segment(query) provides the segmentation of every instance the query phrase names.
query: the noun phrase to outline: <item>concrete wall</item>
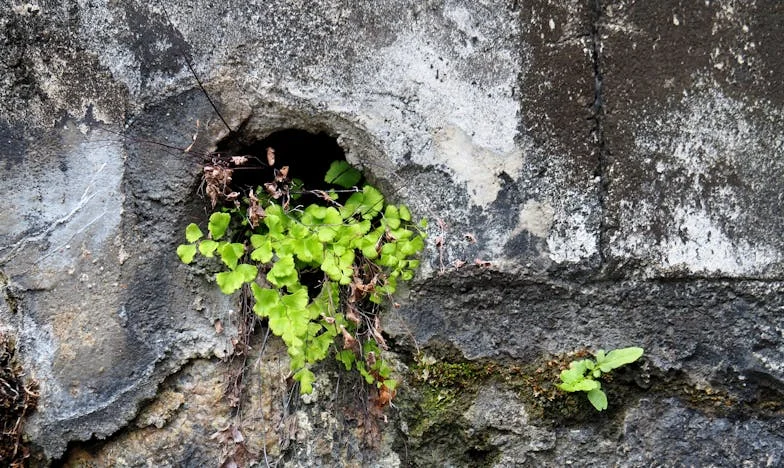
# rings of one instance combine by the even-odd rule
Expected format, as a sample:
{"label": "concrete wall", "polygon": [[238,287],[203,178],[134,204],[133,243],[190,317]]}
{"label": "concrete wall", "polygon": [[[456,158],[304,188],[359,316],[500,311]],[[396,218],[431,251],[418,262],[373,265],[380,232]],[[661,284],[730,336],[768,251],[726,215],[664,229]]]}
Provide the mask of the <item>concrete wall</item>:
{"label": "concrete wall", "polygon": [[[784,243],[781,204],[784,182],[783,4],[775,1],[542,1],[348,2],[236,1],[142,2],[13,2],[0,5],[0,188],[4,201],[0,216],[0,324],[18,335],[24,366],[41,384],[40,408],[25,425],[41,465],[59,459],[69,464],[212,466],[231,456],[210,435],[237,420],[221,397],[224,359],[236,332],[235,301],[221,296],[206,272],[181,265],[174,252],[187,223],[206,219],[207,203],[197,196],[201,171],[195,158],[159,144],[185,148],[201,122],[201,137],[215,145],[226,133],[186,65],[187,56],[226,120],[250,140],[287,127],[329,133],[377,185],[431,221],[429,243],[418,279],[386,318],[404,383],[398,405],[367,441],[368,422],[339,410],[340,375],[325,369],[316,398],[286,406],[285,355],[272,343],[250,378],[243,433],[251,452],[295,466],[561,465],[565,463],[640,466],[654,464],[776,465],[784,462],[782,395],[784,376]],[[627,373],[608,411],[576,418],[534,413],[524,388],[488,378],[473,382],[463,401],[445,389],[451,420],[425,424],[428,383],[416,379],[415,351],[449,362],[489,363],[511,370],[572,350],[644,346],[645,360]]]}

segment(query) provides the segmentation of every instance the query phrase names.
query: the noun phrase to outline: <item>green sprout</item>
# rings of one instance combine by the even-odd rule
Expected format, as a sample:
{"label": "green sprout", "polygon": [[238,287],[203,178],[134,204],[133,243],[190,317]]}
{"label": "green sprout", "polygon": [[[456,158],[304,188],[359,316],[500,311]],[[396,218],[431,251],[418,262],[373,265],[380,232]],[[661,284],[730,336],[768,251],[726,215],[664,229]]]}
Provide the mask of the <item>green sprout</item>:
{"label": "green sprout", "polygon": [[599,412],[608,408],[607,395],[601,389],[601,385],[598,380],[602,374],[635,361],[643,355],[644,349],[637,347],[629,347],[611,351],[606,354],[604,350],[600,350],[594,355],[595,359],[584,359],[570,363],[569,369],[563,370],[560,374],[561,383],[556,386],[564,392],[575,392],[582,391],[587,393],[587,398]]}

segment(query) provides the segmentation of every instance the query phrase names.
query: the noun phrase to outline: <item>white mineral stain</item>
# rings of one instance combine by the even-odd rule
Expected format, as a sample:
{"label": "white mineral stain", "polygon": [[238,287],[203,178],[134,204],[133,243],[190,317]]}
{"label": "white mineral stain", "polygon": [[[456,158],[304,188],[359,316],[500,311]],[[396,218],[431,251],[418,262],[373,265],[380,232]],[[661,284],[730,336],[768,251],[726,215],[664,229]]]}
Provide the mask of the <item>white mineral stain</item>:
{"label": "white mineral stain", "polygon": [[[500,189],[499,173],[505,172],[514,180],[518,179],[523,161],[523,150],[516,144],[519,104],[510,91],[515,85],[520,68],[517,57],[509,50],[501,48],[493,51],[494,58],[490,69],[467,69],[461,65],[476,54],[469,49],[459,52],[466,56],[454,57],[453,53],[440,49],[427,34],[402,33],[393,44],[380,50],[376,58],[361,67],[375,71],[364,85],[371,89],[386,89],[384,97],[371,96],[370,102],[358,111],[366,117],[363,123],[374,133],[381,133],[389,143],[386,147],[392,157],[408,148],[415,148],[411,155],[412,161],[423,166],[435,165],[447,168],[453,174],[456,184],[466,183],[472,204],[485,207],[495,199]],[[379,117],[390,115],[389,105],[399,113],[400,103],[386,96],[398,96],[405,101],[401,125],[391,126]],[[470,31],[481,38],[483,31],[473,31],[468,13],[452,14],[458,28]]]}
{"label": "white mineral stain", "polygon": [[[585,198],[582,205],[583,209],[579,211],[567,210],[561,207],[556,209],[553,224],[547,239],[547,243],[550,259],[558,263],[567,262],[578,262],[589,258],[598,253],[598,226],[590,224],[589,217],[591,202]],[[580,199],[575,193],[563,196],[567,199]]]}
{"label": "white mineral stain", "polygon": [[453,125],[436,131],[433,138],[436,148],[435,156],[437,161],[451,169],[459,180],[466,182],[469,197],[476,206],[487,206],[495,200],[501,188],[499,174],[503,172],[515,177],[522,168],[523,158],[521,152],[513,150],[506,154],[501,154],[474,144],[471,138],[461,129]]}
{"label": "white mineral stain", "polygon": [[[684,270],[692,273],[738,275],[758,274],[784,260],[782,253],[772,237],[758,232],[753,203],[760,203],[751,187],[772,183],[753,175],[769,173],[777,166],[776,160],[770,158],[771,148],[784,147],[784,136],[774,137],[772,141],[761,141],[759,135],[775,135],[776,123],[783,119],[779,112],[758,104],[733,100],[714,88],[704,91],[694,88],[682,98],[683,111],[667,115],[667,119],[652,121],[646,129],[638,132],[636,139],[637,153],[654,158],[656,176],[666,191],[655,204],[650,200],[631,200],[619,202],[618,219],[622,220],[622,229],[610,243],[612,255],[647,259],[653,270]],[[752,120],[752,110],[767,116],[767,120]],[[724,180],[732,175],[740,181],[730,184]]]}
{"label": "white mineral stain", "polygon": [[673,268],[685,267],[694,272],[720,272],[734,274],[741,274],[754,271],[759,264],[781,259],[775,248],[764,245],[751,245],[747,240],[733,240],[722,230],[721,226],[712,220],[709,213],[703,210],[680,207],[674,213],[669,236],[661,241],[662,260],[663,266]]}
{"label": "white mineral stain", "polygon": [[523,207],[519,214],[518,226],[513,233],[513,235],[525,230],[539,237],[547,237],[553,223],[555,211],[549,203],[532,200],[528,200]]}

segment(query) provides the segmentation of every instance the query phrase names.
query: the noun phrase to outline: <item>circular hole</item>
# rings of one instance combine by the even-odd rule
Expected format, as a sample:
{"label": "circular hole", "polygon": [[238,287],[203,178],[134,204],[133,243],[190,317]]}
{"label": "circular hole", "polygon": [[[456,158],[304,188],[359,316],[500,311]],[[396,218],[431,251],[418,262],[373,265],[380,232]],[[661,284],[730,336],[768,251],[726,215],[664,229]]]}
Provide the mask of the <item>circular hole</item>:
{"label": "circular hole", "polygon": [[251,164],[247,169],[235,170],[233,180],[234,187],[254,187],[270,181],[273,177],[272,169],[266,166],[267,148],[273,148],[275,152],[275,168],[289,166],[289,178],[301,180],[305,188],[316,189],[325,187],[324,177],[331,163],[337,160],[345,160],[345,153],[335,139],[323,132],[316,134],[301,129],[286,129],[277,131],[262,139],[249,143],[242,144],[240,138],[226,140],[218,146],[218,151],[225,154],[253,156],[265,164],[260,167]]}

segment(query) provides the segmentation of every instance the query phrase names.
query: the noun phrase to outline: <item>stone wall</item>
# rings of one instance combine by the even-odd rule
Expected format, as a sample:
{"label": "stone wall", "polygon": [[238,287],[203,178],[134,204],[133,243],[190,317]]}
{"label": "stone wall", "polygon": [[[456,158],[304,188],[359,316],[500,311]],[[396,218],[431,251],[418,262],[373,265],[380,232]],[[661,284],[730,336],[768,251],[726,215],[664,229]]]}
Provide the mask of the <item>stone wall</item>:
{"label": "stone wall", "polygon": [[[624,0],[381,2],[226,1],[154,2],[9,2],[0,5],[0,150],[4,203],[0,215],[0,327],[16,336],[23,368],[41,384],[38,409],[25,424],[37,466],[60,462],[68,466],[211,466],[229,459],[292,466],[459,466],[663,465],[772,466],[784,463],[784,298],[781,293],[784,268],[784,216],[779,208],[784,187],[784,56],[784,4],[774,1],[637,2]],[[199,195],[200,161],[181,151],[198,131],[207,151],[228,134],[188,67],[187,58],[228,124],[247,140],[259,140],[280,129],[296,128],[335,137],[349,159],[384,191],[430,220],[429,241],[418,278],[384,319],[403,388],[384,419],[363,412],[362,386],[327,364],[321,371],[314,396],[302,400],[289,394],[285,351],[259,327],[252,342],[241,415],[234,414],[223,397],[232,339],[238,332],[235,300],[220,295],[207,270],[183,266],[174,253],[187,223],[206,220],[208,205]],[[542,368],[574,351],[643,346],[646,356],[607,385],[611,408],[601,413],[572,397],[540,398]]]}

